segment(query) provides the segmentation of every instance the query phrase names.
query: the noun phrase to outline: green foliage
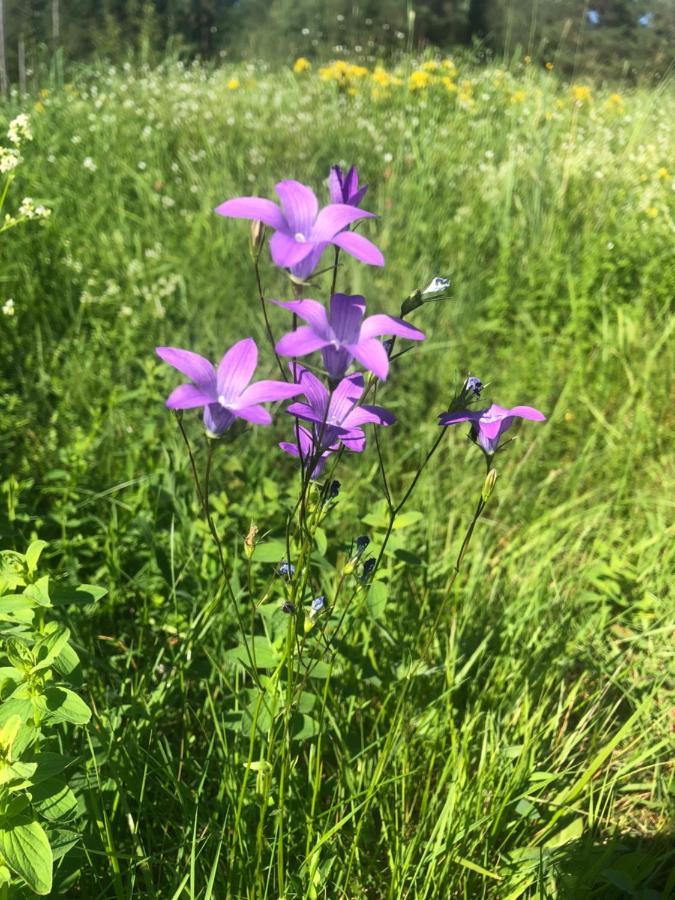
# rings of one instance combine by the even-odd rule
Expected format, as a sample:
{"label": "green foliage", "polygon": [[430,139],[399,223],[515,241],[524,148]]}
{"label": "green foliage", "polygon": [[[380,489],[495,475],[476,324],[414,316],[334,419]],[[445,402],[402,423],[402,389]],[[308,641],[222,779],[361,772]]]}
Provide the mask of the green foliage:
{"label": "green foliage", "polygon": [[[78,803],[75,795],[63,777],[72,760],[61,751],[59,738],[52,727],[60,723],[86,725],[92,716],[89,707],[68,685],[79,667],[79,658],[69,641],[70,629],[46,618],[55,605],[51,600],[48,576],[39,576],[38,563],[46,542],[34,541],[23,555],[14,551],[0,551],[0,886],[23,882],[35,893],[45,895],[52,891],[53,849],[72,835],[72,825],[78,814]],[[95,591],[94,595],[99,597],[105,592]]]}

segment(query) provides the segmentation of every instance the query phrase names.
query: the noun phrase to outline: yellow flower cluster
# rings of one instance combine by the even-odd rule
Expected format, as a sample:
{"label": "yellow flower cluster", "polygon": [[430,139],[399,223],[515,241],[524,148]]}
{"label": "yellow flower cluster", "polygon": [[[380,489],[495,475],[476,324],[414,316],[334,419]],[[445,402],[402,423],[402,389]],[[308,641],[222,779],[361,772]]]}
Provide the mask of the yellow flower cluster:
{"label": "yellow flower cluster", "polygon": [[304,57],[299,57],[295,62],[293,66],[293,71],[297,74],[309,71],[311,68],[311,62]]}
{"label": "yellow flower cluster", "polygon": [[336,82],[339,88],[354,96],[357,92],[356,85],[370,74],[366,67],[349,63],[344,60],[336,60],[328,66],[323,67],[319,69],[319,76],[321,80]]}

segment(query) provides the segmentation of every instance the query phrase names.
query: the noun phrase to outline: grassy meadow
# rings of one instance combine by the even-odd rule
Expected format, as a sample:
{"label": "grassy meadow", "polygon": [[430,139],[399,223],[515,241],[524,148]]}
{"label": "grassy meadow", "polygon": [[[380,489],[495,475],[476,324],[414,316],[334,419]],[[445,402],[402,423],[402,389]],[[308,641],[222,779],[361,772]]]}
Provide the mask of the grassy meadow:
{"label": "grassy meadow", "polygon": [[[0,105],[0,133],[19,112],[29,113],[34,139],[25,145],[3,212],[13,212],[27,195],[53,211],[45,221],[28,221],[0,236],[0,533],[2,548],[23,551],[35,537],[49,543],[40,563],[55,585],[96,584],[108,592],[101,600],[59,609],[81,661],[81,695],[93,711],[88,727],[61,726],[61,749],[72,757],[73,849],[55,862],[53,896],[93,898],[499,898],[665,898],[675,891],[673,833],[674,571],[673,364],[675,98],[670,82],[649,90],[568,84],[534,65],[473,69],[411,64],[396,71],[330,67],[279,71],[261,65],[214,71],[172,63],[158,69],[83,68],[70,83]],[[362,229],[385,252],[385,269],[368,268],[344,256],[338,287],[367,297],[369,310],[397,315],[404,298],[439,274],[451,278],[451,297],[416,310],[410,319],[428,338],[399,359],[377,397],[399,420],[379,438],[391,491],[400,498],[438,430],[436,420],[468,373],[481,376],[496,403],[534,405],[548,416],[544,425],[524,424],[497,462],[498,481],[457,579],[454,565],[485,476],[482,459],[463,428],[450,428],[396,528],[370,592],[356,586],[327,674],[307,680],[280,758],[275,709],[261,711],[256,686],[241,662],[239,626],[193,486],[185,445],[164,400],[180,380],[154,354],[155,345],[186,346],[216,361],[233,342],[250,334],[261,347],[260,377],[274,377],[275,361],[267,347],[245,224],[213,215],[216,204],[247,193],[270,197],[282,177],[309,183],[326,203],[325,178],[332,163],[355,164],[369,187],[364,206],[379,215]],[[289,417],[279,409],[270,428],[246,429],[215,451],[211,502],[234,592],[267,598],[245,623],[273,653],[286,640],[283,585],[274,575],[297,490],[297,463],[276,448],[289,434]],[[367,451],[341,460],[339,491],[314,557],[327,596],[334,590],[356,537],[367,534],[376,555],[387,527],[378,461],[370,433]],[[265,296],[290,299],[289,283],[264,257]],[[196,411],[183,416],[200,468],[206,454]],[[253,522],[262,540],[250,563],[243,543]],[[288,313],[270,305],[275,333],[287,327]]]}

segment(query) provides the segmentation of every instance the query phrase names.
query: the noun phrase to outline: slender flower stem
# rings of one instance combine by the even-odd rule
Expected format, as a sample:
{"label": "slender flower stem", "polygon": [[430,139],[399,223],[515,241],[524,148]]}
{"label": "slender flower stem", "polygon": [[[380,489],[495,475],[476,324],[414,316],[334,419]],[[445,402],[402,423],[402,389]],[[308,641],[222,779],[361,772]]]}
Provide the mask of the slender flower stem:
{"label": "slender flower stem", "polygon": [[332,280],[330,294],[331,298],[335,292],[336,288],[338,269],[339,264],[340,248],[336,247],[335,249],[333,270],[332,275]]}
{"label": "slender flower stem", "polygon": [[269,341],[281,374],[284,380],[288,382],[288,374],[281,359],[277,353],[275,348],[276,344],[268,314],[261,277],[258,258],[255,258],[254,263],[255,277],[263,316],[267,335]]}

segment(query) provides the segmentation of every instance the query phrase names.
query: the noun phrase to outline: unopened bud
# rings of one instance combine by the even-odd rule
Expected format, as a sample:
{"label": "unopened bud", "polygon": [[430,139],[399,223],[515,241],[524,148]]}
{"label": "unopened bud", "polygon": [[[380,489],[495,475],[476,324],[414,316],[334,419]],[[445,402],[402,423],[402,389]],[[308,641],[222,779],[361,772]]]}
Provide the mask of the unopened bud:
{"label": "unopened bud", "polygon": [[487,473],[482,490],[482,499],[484,503],[487,503],[494,489],[497,478],[497,473],[496,469],[492,469]]}
{"label": "unopened bud", "polygon": [[251,559],[253,555],[255,547],[255,540],[259,530],[255,524],[251,522],[249,530],[244,542],[244,551],[247,558]]}
{"label": "unopened bud", "polygon": [[420,291],[417,290],[404,300],[401,306],[400,317],[403,318],[416,309],[423,305],[422,295]]}
{"label": "unopened bud", "polygon": [[265,236],[265,227],[263,222],[258,220],[252,220],[250,228],[250,250],[253,258],[257,260],[263,247]]}

